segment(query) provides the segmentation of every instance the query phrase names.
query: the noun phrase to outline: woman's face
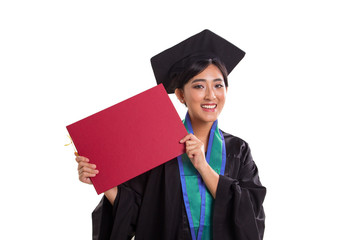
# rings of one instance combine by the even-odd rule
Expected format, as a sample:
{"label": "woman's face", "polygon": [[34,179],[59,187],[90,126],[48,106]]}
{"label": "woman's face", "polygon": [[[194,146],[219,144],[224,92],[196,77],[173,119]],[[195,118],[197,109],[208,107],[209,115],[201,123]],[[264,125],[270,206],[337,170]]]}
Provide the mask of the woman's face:
{"label": "woman's face", "polygon": [[227,90],[221,71],[215,65],[211,64],[207,68],[197,75],[188,81],[184,86],[183,90],[179,89],[176,89],[175,93],[179,99],[186,103],[191,120],[195,122],[201,122],[205,123],[214,122],[218,117],[222,110],[225,103]]}

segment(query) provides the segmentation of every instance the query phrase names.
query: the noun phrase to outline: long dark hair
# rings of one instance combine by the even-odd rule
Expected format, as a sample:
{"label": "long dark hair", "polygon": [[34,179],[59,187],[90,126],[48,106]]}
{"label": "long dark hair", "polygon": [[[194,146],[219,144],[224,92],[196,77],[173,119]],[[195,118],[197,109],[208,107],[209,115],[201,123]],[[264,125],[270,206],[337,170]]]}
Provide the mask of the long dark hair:
{"label": "long dark hair", "polygon": [[184,86],[189,80],[203,71],[211,64],[215,65],[219,69],[223,76],[224,82],[226,87],[228,87],[228,83],[227,76],[228,75],[227,70],[224,64],[217,58],[208,58],[206,59],[201,59],[194,61],[191,62],[183,71],[177,72],[173,72],[170,77],[171,79],[171,89],[177,89],[175,88],[183,89]]}

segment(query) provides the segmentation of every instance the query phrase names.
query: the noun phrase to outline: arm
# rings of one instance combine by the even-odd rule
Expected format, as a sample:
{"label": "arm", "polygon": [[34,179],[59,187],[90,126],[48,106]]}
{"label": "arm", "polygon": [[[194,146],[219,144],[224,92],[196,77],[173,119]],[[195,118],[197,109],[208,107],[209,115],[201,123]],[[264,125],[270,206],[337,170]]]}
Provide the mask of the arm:
{"label": "arm", "polygon": [[203,166],[197,169],[201,176],[207,188],[215,200],[216,196],[216,191],[218,186],[219,178],[219,174],[217,174],[205,160],[205,162]]}
{"label": "arm", "polygon": [[147,181],[147,173],[144,173],[118,186],[117,185],[115,199],[112,205],[107,197],[103,197],[99,204],[92,213],[93,231],[93,240],[124,239],[130,239],[134,236],[137,224],[137,220],[142,202],[145,185]]}
{"label": "arm", "polygon": [[252,158],[250,150],[246,142],[240,142],[240,151],[235,149],[239,144],[235,144],[228,142],[229,152],[227,160],[227,166],[229,166],[224,176],[220,176],[217,191],[217,197],[214,204],[214,239],[221,236],[221,239],[263,239],[265,224],[265,216],[262,204],[264,200],[266,192],[266,188],[261,185],[258,174],[258,170]]}
{"label": "arm", "polygon": [[180,143],[185,143],[186,147],[186,152],[193,165],[197,170],[200,174],[207,188],[215,200],[216,192],[219,180],[219,174],[216,173],[207,162],[206,159],[204,149],[204,145],[194,134],[189,134],[181,140]]}
{"label": "arm", "polygon": [[[118,239],[131,239],[135,232],[137,219],[141,203],[145,185],[147,181],[147,173],[144,173],[118,186],[108,190],[103,194],[105,195],[92,213],[93,229],[93,240],[107,240],[111,238]],[[77,155],[76,160],[78,164],[79,180],[84,183],[91,184],[90,177],[96,176],[99,172],[94,164],[89,163],[89,159]],[[116,225],[116,229],[112,227]]]}
{"label": "arm", "polygon": [[114,187],[104,192],[105,197],[107,198],[112,205],[114,205],[114,202],[117,195],[118,190],[117,187]]}
{"label": "arm", "polygon": [[[75,160],[76,160],[78,164],[78,168],[79,180],[84,183],[91,184],[92,184],[90,177],[95,177],[99,172],[100,171],[96,169],[96,165],[95,164],[91,164],[88,158],[81,156],[79,156],[75,154],[76,156]],[[104,194],[111,204],[113,205],[117,194],[117,186],[113,188],[108,190],[104,192]]]}

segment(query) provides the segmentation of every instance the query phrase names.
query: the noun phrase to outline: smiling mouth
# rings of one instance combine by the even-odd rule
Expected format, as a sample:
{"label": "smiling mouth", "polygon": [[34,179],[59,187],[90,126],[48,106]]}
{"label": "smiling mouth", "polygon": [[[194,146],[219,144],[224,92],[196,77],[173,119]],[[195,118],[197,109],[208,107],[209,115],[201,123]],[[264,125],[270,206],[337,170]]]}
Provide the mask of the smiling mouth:
{"label": "smiling mouth", "polygon": [[213,104],[209,105],[204,104],[200,106],[203,108],[208,109],[215,109],[217,106],[217,104]]}

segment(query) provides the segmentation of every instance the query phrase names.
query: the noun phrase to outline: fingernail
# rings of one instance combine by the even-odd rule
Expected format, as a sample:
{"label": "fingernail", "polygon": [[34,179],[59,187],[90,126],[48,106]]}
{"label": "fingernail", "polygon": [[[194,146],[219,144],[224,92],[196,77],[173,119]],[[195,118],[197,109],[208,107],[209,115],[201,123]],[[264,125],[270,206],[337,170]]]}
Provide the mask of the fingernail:
{"label": "fingernail", "polygon": [[98,174],[100,172],[97,170],[95,170],[95,173]]}

